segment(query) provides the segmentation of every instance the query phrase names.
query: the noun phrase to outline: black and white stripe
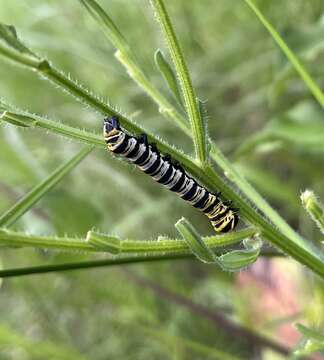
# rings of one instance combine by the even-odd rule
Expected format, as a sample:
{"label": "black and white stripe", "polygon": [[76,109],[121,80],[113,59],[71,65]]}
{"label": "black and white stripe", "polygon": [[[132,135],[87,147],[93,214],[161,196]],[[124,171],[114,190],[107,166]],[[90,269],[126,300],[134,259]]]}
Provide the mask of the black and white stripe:
{"label": "black and white stripe", "polygon": [[216,232],[227,232],[233,230],[238,223],[239,217],[237,213],[237,209],[232,208],[228,203],[222,201],[219,196],[221,194],[213,194],[203,187],[190,177],[180,165],[172,163],[170,156],[162,156],[154,144],[149,144],[145,134],[138,138],[128,134],[120,128],[119,122],[116,117],[104,119],[104,136],[109,150],[126,158],[131,162],[137,165],[144,172],[149,175],[156,181],[162,184],[198,209],[205,213],[211,222]]}

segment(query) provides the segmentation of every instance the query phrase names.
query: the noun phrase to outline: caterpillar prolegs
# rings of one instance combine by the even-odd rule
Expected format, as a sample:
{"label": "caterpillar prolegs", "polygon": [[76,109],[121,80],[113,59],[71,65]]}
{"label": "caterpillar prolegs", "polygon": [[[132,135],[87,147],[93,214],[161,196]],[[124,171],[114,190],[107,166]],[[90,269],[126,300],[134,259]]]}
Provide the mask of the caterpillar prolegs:
{"label": "caterpillar prolegs", "polygon": [[231,202],[225,202],[221,200],[220,193],[213,194],[190,177],[180,165],[171,161],[171,157],[167,155],[162,156],[154,143],[149,144],[145,134],[137,137],[128,134],[120,127],[118,118],[112,117],[104,119],[104,136],[108,149],[114,153],[126,158],[131,162],[137,165],[140,169],[153,178],[157,182],[162,184],[188,202],[196,208],[202,211],[209,219],[216,232],[220,232],[224,233],[233,230],[238,223],[239,217],[237,213],[237,209],[231,207]]}

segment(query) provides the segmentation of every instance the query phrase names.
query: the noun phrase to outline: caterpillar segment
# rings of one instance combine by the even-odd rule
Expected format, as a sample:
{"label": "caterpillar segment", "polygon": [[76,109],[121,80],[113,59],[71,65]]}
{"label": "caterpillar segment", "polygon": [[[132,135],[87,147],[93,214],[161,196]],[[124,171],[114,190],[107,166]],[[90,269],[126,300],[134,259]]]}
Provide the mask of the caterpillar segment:
{"label": "caterpillar segment", "polygon": [[146,134],[136,137],[128,134],[121,128],[117,117],[113,117],[104,119],[104,137],[108,150],[125,158],[154,179],[156,181],[177,194],[183,199],[204,213],[209,219],[215,231],[220,233],[224,233],[233,230],[238,223],[239,217],[235,208],[231,207],[231,202],[224,202],[220,197],[220,193],[212,194],[187,174],[180,164],[172,162],[170,155],[161,155],[154,142],[149,145]]}

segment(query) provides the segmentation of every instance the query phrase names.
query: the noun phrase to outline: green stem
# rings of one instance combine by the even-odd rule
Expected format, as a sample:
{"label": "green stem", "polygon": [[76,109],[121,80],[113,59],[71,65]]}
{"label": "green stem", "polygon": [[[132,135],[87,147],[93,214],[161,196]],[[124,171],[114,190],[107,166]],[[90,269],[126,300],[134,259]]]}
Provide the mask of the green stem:
{"label": "green stem", "polygon": [[[225,197],[233,200],[240,209],[240,214],[256,227],[260,229],[263,238],[269,241],[280,249],[300,262],[319,275],[324,277],[324,262],[321,255],[311,245],[301,238],[283,221],[284,226],[280,223],[273,222],[282,232],[265,220],[263,216],[239,195],[210,167],[203,170],[190,158],[177,150],[156,138],[154,140],[160,147],[162,152],[171,154],[173,158],[181,162],[184,166],[195,178],[200,179],[203,184],[213,191],[221,190]],[[253,200],[263,200],[261,196],[256,193],[253,188],[249,189],[250,185],[246,186],[247,182],[234,172],[232,167],[219,152],[217,155],[223,168],[229,171],[229,173],[235,175],[232,179],[247,190],[252,191]],[[98,146],[97,140],[94,142],[92,133],[83,132],[83,139],[89,134],[87,142]],[[71,127],[63,134],[72,138],[76,137],[74,133],[75,130],[80,131]],[[275,213],[275,219],[280,218],[279,214]],[[267,216],[267,207],[266,206],[264,211]],[[288,229],[289,234],[285,235]],[[102,140],[102,145],[104,148],[104,143]],[[18,117],[20,115],[15,113]]]}
{"label": "green stem", "polygon": [[[149,140],[156,142],[163,153],[168,153],[173,157],[184,165],[193,176],[200,180],[213,191],[222,190],[225,196],[236,201],[236,206],[240,207],[242,215],[250,222],[260,229],[264,238],[268,240],[294,258],[311,269],[319,275],[324,276],[324,262],[321,255],[296,234],[284,221],[243,178],[236,173],[234,169],[217,147],[213,143],[213,157],[218,165],[220,165],[226,176],[237,184],[240,190],[254,203],[258,206],[269,219],[273,222],[274,226],[270,224],[249,204],[244,199],[237,195],[223,179],[211,168],[203,168],[197,165],[190,157],[186,156],[178,150],[161,141],[151,134],[148,134]],[[104,114],[116,115],[120,117],[122,125],[129,131],[138,134],[143,132],[143,129],[131,122],[125,117],[116,112],[113,108],[104,103],[61,72],[55,69],[45,60],[40,60],[36,63],[28,64],[28,67],[49,79],[76,97],[79,101]],[[65,132],[64,136],[70,136],[74,138],[79,138],[81,130],[64,127]],[[78,139],[99,146],[98,142],[94,139],[92,134],[83,133],[83,137]],[[26,65],[24,56],[16,56],[16,61],[21,65]],[[58,132],[58,128],[53,124],[53,131]]]}
{"label": "green stem", "polygon": [[[91,231],[89,231],[87,237],[87,242],[94,246],[98,246],[100,249],[115,253],[159,253],[165,253],[165,254],[178,252],[190,254],[190,250],[187,244],[184,240],[176,239],[159,239],[154,241],[134,240],[122,240],[116,241],[117,239],[107,235]],[[248,228],[243,230],[222,235],[212,236],[202,238],[206,246],[211,249],[232,245],[257,234],[259,232],[254,228]]]}
{"label": "green stem", "polygon": [[6,229],[0,229],[0,246],[17,247],[28,247],[59,250],[68,251],[84,251],[97,252],[98,250],[91,245],[87,243],[84,239],[78,239],[65,237],[45,236],[28,235],[28,234],[17,232]]}
{"label": "green stem", "polygon": [[207,154],[205,130],[200,115],[196,97],[185,61],[178,41],[165,7],[162,0],[151,0],[152,5],[156,13],[157,18],[160,24],[168,45],[169,51],[177,73],[186,109],[190,122],[197,157],[202,167],[205,166],[207,159]]}
{"label": "green stem", "polygon": [[103,139],[101,135],[97,135],[80,129],[75,128],[65,124],[32,114],[23,113],[11,111],[5,111],[1,114],[0,119],[7,122],[17,126],[28,127],[35,127],[48,130],[59,135],[69,138],[94,146],[99,147],[103,147],[105,144]]}
{"label": "green stem", "polygon": [[159,107],[159,111],[163,114],[169,117],[174,120],[176,124],[186,135],[191,136],[191,132],[184,117],[178,112],[154,85],[150,81],[132,59],[126,54],[120,51],[118,51],[114,54],[119,61],[126,69],[129,75],[147,94],[149,96],[154,100]]}
{"label": "green stem", "polygon": [[[224,156],[215,143],[208,139],[209,144],[211,147],[211,157],[224,172],[224,173],[231,181],[235,183],[248,199],[254,203],[286,236],[291,238],[302,246],[305,241],[295,232],[291,228],[284,220],[248,182],[239,173]],[[161,108],[165,107],[169,108],[173,107],[170,104],[166,105],[167,101],[159,91],[155,88],[152,85],[139,68],[131,59],[131,57],[124,50],[125,46],[120,44],[125,44],[126,42],[124,38],[119,39],[119,42],[114,41],[114,37],[108,36],[113,44],[122,54],[120,59],[129,71],[138,75],[133,78],[159,106]],[[105,18],[109,25],[112,21],[104,10],[100,8],[100,12],[94,7],[95,1],[91,0],[83,0],[91,4],[97,17],[101,17],[101,23]],[[186,134],[190,133],[187,122],[174,116],[176,123]],[[176,113],[174,107],[173,110],[166,113],[171,117]],[[102,26],[103,31],[107,34],[107,26]],[[223,181],[218,177],[218,183]],[[119,31],[114,34],[121,35]],[[223,190],[223,186],[219,185],[218,186]],[[93,13],[90,14],[95,17]],[[115,29],[116,25],[112,28]]]}
{"label": "green stem", "polygon": [[[36,127],[49,130],[50,131],[68,138],[71,138],[98,147],[106,148],[106,146],[102,135],[97,135],[90,132],[73,127],[51,120],[38,116],[24,112],[4,111],[0,117],[1,120],[6,121],[16,126],[29,127]],[[193,162],[192,158],[184,154],[179,150],[151,134],[146,132],[149,140],[156,143],[163,153],[168,153],[182,163]],[[143,133],[143,129],[127,121],[125,128],[130,129],[131,132],[138,134]]]}
{"label": "green stem", "polygon": [[43,181],[37,185],[17,202],[6,212],[0,217],[0,227],[9,226],[14,223],[37,202],[60,181],[66,175],[78,164],[92,151],[93,147],[86,147],[77,153],[74,157],[64,164],[60,166],[51,174]]}
{"label": "green stem", "polygon": [[152,83],[138,65],[134,55],[124,37],[108,14],[104,10],[95,0],[79,0],[96,22],[98,23],[104,34],[117,50],[115,55],[118,60],[126,69],[130,76],[153,100],[158,106],[161,113],[169,117],[189,136],[192,135],[185,118],[164,96]]}
{"label": "green stem", "polygon": [[190,258],[193,259],[193,255],[184,254],[172,254],[174,255],[162,256],[154,256],[150,257],[142,256],[131,256],[120,258],[114,258],[99,260],[77,262],[58,264],[16,268],[0,270],[0,278],[23,276],[29,275],[72,270],[76,270],[93,268],[104,267],[110,267],[114,266],[148,262],[164,261],[184,259]]}
{"label": "green stem", "polygon": [[[25,247],[44,248],[67,251],[105,252],[117,254],[137,254],[144,253],[148,256],[157,254],[166,255],[177,253],[190,254],[191,252],[185,241],[178,239],[154,240],[150,241],[142,240],[120,240],[111,236],[89,231],[86,239],[71,238],[67,237],[41,236],[31,235],[6,229],[0,229],[0,246],[17,247]],[[216,249],[235,244],[256,234],[257,230],[253,228],[248,228],[243,230],[223,235],[204,237],[203,239],[207,247],[211,249]],[[99,245],[97,239],[101,240]]]}
{"label": "green stem", "polygon": [[264,16],[251,0],[245,0],[245,1],[271,35],[282,51],[287,57],[311,92],[321,106],[324,107],[324,95],[319,87],[312,78],[303,65],[293,52],[288,46],[281,36]]}
{"label": "green stem", "polygon": [[[0,270],[0,278],[23,276],[37,274],[41,274],[53,272],[85,269],[103,267],[109,267],[121,265],[128,265],[138,263],[176,260],[187,259],[192,260],[196,257],[191,253],[186,254],[180,253],[175,253],[173,254],[164,255],[138,256],[128,256],[117,258],[113,258],[101,260],[85,261],[79,262],[58,264],[16,268]],[[276,252],[273,255],[270,251],[263,254],[266,256],[276,256],[281,255]]]}
{"label": "green stem", "polygon": [[[209,144],[211,147],[211,157],[222,169],[227,177],[238,186],[238,188],[260,209],[262,209],[263,213],[285,234],[301,244],[304,242],[287,224],[281,217],[246,180],[242,177],[225,157],[215,143],[208,139]],[[176,113],[174,107],[171,106],[159,91],[155,88],[153,86],[129,55],[129,53],[124,51],[124,46],[119,45],[125,43],[124,37],[117,42],[109,37],[115,47],[119,50],[117,58],[121,61],[132,75],[133,79],[139,84],[154,101],[156,101],[160,108],[167,108],[172,110],[167,112],[169,116],[174,118],[177,124],[185,133],[189,135],[190,131],[186,122],[177,116],[173,117]],[[99,15],[98,11],[96,11],[97,19],[100,14],[101,20],[108,19],[110,24],[112,21],[102,8]],[[96,1],[86,0],[87,2],[91,3],[92,7],[93,7]],[[107,34],[107,26],[102,26],[103,30]],[[120,34],[119,30],[116,34]]]}

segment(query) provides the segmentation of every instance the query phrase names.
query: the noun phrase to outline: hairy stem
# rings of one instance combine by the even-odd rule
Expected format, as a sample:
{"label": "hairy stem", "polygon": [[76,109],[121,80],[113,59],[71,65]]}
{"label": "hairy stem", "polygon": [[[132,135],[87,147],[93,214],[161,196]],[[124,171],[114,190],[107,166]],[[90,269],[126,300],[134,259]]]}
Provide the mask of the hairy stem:
{"label": "hairy stem", "polygon": [[[67,251],[100,252],[105,252],[117,254],[134,254],[145,253],[147,256],[160,254],[162,256],[176,253],[187,254],[189,255],[191,252],[185,241],[178,239],[161,239],[149,241],[143,240],[133,240],[127,239],[121,240],[108,235],[99,234],[93,231],[89,231],[86,239],[63,237],[29,235],[24,233],[13,231],[6,229],[0,229],[0,246],[17,247],[25,247],[44,248]],[[256,234],[257,230],[253,228],[250,228],[228,234],[205,237],[203,239],[207,247],[211,249],[216,249],[235,244]],[[94,240],[99,237],[103,246],[99,246]]]}
{"label": "hairy stem", "polygon": [[185,106],[190,122],[197,157],[202,167],[206,165],[207,157],[206,136],[205,131],[200,114],[196,97],[189,73],[178,41],[166,9],[162,0],[150,0],[155,11],[156,16],[166,39],[172,60],[174,64],[179,80],[180,88],[181,88]]}
{"label": "hairy stem", "polygon": [[[269,241],[283,251],[319,275],[324,277],[324,260],[317,250],[313,248],[311,244],[298,236],[300,235],[291,236],[294,232],[285,222],[280,231],[269,223],[254,207],[249,204],[224,181],[212,167],[208,167],[203,169],[189,157],[163,142],[158,139],[153,137],[154,141],[160,146],[162,152],[171,154],[173,158],[181,162],[184,166],[193,176],[199,180],[212,191],[221,190],[226,198],[232,199],[240,209],[240,214],[249,222],[259,229],[263,238]],[[70,127],[65,131],[64,135],[72,138],[76,137],[74,133],[74,128]],[[87,143],[93,142],[93,134],[87,138]],[[83,142],[88,132],[83,131]],[[15,112],[15,116],[19,117],[21,115]],[[55,132],[55,122],[53,122],[53,128]],[[96,140],[93,144],[99,146]],[[102,145],[104,148],[104,142],[102,139]],[[289,235],[287,229],[291,230]],[[2,119],[6,120],[5,115]],[[240,176],[237,180],[241,181]],[[77,132],[81,131],[77,128]],[[41,120],[38,117],[38,122]]]}

